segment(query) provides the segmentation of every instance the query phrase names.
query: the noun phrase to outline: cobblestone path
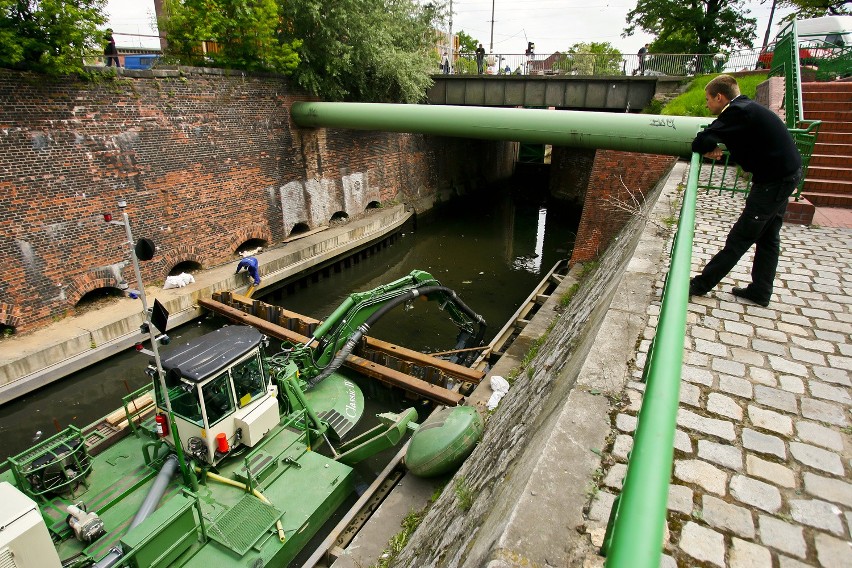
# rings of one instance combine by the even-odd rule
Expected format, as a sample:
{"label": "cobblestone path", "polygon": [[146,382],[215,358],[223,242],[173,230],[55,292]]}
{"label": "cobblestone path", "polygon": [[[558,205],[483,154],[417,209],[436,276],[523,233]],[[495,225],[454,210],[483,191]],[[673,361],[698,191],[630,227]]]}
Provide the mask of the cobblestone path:
{"label": "cobblestone path", "polygon": [[[777,567],[790,568],[803,566],[852,567],[852,396],[852,230],[784,225],[782,232],[782,252],[773,298],[767,309],[732,296],[730,287],[748,285],[752,257],[749,253],[720,285],[705,297],[693,297],[689,304],[674,463],[663,566]],[[603,474],[604,489],[595,496],[588,517],[605,520],[615,494],[620,490],[644,385],[640,382],[642,365],[657,322],[659,302],[649,306],[648,320],[627,394],[630,402],[617,416],[612,465]],[[701,194],[698,201],[692,270],[695,274],[722,245],[744,202],[741,196]],[[663,277],[656,284],[658,299]]]}

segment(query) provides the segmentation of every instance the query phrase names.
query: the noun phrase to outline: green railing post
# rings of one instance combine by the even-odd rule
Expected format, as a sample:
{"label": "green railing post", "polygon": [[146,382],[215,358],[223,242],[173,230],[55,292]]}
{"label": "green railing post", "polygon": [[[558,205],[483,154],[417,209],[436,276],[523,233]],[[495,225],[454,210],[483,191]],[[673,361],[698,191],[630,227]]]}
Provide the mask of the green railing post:
{"label": "green railing post", "polygon": [[605,542],[608,568],[659,568],[667,507],[668,491],[671,472],[686,328],[686,318],[700,159],[699,154],[693,154],[673,249],[670,270],[664,286],[658,329],[646,363],[646,388],[638,418],[633,447],[617,508],[613,508]]}

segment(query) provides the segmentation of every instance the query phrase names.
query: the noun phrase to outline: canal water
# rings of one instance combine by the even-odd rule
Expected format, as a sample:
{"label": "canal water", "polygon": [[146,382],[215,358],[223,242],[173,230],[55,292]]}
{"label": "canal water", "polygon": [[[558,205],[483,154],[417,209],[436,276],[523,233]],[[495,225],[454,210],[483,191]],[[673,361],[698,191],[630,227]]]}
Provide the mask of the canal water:
{"label": "canal water", "polygon": [[[453,200],[419,216],[404,227],[400,237],[386,248],[329,277],[278,290],[260,299],[321,320],[330,314],[350,292],[366,290],[402,277],[415,269],[428,271],[446,287],[454,289],[464,302],[488,321],[487,341],[503,326],[543,276],[556,262],[569,256],[579,219],[579,212],[531,195],[517,180],[513,186],[491,188],[486,199],[480,196]],[[119,407],[123,396],[148,382],[143,372],[149,358],[129,350],[0,407],[1,462],[70,424],[82,427]],[[415,302],[409,311],[398,307],[373,326],[372,336],[430,353],[453,348],[457,329],[435,302]],[[227,323],[217,317],[207,317],[169,332],[174,346]]]}

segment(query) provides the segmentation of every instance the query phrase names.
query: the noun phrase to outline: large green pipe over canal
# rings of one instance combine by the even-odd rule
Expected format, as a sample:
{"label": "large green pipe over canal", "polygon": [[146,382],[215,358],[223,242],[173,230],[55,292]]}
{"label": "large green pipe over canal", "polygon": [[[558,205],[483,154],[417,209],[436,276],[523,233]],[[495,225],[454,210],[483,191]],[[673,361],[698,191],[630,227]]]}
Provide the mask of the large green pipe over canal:
{"label": "large green pipe over canal", "polygon": [[303,127],[320,127],[417,133],[464,138],[515,141],[534,144],[545,144],[592,149],[607,149],[678,156],[688,158],[691,154],[691,143],[697,132],[713,120],[707,117],[694,117],[536,109],[434,105],[318,102],[295,102],[291,108],[291,116],[297,125]]}

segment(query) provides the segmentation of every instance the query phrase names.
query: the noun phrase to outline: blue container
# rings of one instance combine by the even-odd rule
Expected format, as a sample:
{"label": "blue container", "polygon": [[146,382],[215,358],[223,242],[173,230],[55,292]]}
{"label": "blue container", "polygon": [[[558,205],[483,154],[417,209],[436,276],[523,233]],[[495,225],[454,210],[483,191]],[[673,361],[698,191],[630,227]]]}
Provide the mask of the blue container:
{"label": "blue container", "polygon": [[127,69],[149,69],[158,61],[159,57],[158,55],[124,55],[124,67]]}

